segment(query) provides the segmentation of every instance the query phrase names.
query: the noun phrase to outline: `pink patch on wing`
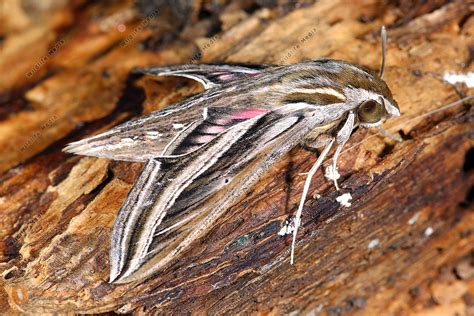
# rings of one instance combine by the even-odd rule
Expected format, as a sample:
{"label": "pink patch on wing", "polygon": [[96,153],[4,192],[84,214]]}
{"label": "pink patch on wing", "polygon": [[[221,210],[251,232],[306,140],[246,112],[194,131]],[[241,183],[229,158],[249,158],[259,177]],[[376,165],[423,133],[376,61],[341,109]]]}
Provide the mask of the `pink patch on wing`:
{"label": "pink patch on wing", "polygon": [[208,127],[203,129],[204,134],[205,133],[212,134],[217,134],[222,132],[226,130],[227,129],[223,126],[210,126]]}
{"label": "pink patch on wing", "polygon": [[263,109],[259,109],[255,108],[257,109],[246,109],[246,110],[234,113],[231,116],[231,118],[235,120],[246,119],[250,119],[256,117],[265,113],[269,111]]}
{"label": "pink patch on wing", "polygon": [[232,121],[232,119],[228,117],[224,118],[219,118],[214,120],[213,123],[219,125],[225,125],[223,126],[230,124]]}
{"label": "pink patch on wing", "polygon": [[193,143],[198,144],[202,144],[207,143],[214,139],[216,137],[213,135],[201,135],[203,136],[194,137],[192,140]]}
{"label": "pink patch on wing", "polygon": [[234,76],[233,74],[222,74],[224,75],[219,75],[218,78],[223,81],[231,80],[235,77]]}

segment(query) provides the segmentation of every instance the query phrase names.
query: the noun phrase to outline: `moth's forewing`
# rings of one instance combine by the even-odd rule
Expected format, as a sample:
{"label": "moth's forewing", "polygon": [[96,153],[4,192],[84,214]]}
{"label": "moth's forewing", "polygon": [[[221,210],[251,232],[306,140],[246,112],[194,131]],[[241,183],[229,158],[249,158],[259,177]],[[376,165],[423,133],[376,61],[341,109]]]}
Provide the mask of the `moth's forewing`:
{"label": "moth's forewing", "polygon": [[97,135],[72,143],[65,147],[64,151],[76,154],[117,160],[143,162],[158,156],[162,154],[163,150],[183,127],[191,122],[202,120],[202,110],[198,106],[194,107],[192,100],[180,105],[176,112],[167,110],[154,112],[149,115],[136,120],[127,122]]}
{"label": "moth's forewing", "polygon": [[[116,279],[120,273],[129,255],[127,251],[133,235],[133,231],[140,229],[136,225],[145,210],[157,196],[159,185],[158,181],[161,175],[161,163],[151,158],[145,165],[140,175],[137,179],[132,189],[123,203],[117,215],[114,225],[112,233],[110,255],[110,280]],[[165,215],[165,210],[162,210],[163,215]],[[162,215],[158,214],[159,218]]]}
{"label": "moth's forewing", "polygon": [[137,72],[149,75],[158,76],[174,76],[190,78],[201,83],[205,89],[223,85],[233,81],[247,77],[255,77],[262,74],[262,70],[271,66],[266,67],[261,65],[248,66],[224,65],[215,65],[197,64],[199,65],[161,66],[155,66],[138,69],[135,71]]}
{"label": "moth's forewing", "polygon": [[[122,124],[100,134],[69,144],[63,151],[81,155],[92,156],[117,160],[145,162],[149,159],[162,155],[163,151],[181,129],[190,123],[203,121],[206,107],[236,109],[244,109],[250,107],[264,108],[268,109],[272,106],[268,104],[256,105],[248,100],[246,94],[252,86],[256,88],[260,83],[259,76],[264,73],[261,70],[243,67],[204,65],[200,67],[195,66],[189,67],[184,66],[168,67],[151,67],[142,69],[141,72],[157,75],[167,75],[187,77],[201,82],[205,80],[213,83],[213,88],[170,107]],[[226,87],[220,87],[224,83],[242,80],[248,77],[254,78],[254,82],[250,83],[244,80],[242,84]]]}
{"label": "moth's forewing", "polygon": [[[193,241],[200,236],[204,235],[217,218],[231,205],[235,203],[241,195],[249,186],[253,185],[268,168],[291,148],[295,146],[310,129],[321,122],[315,117],[305,117],[300,107],[293,113],[280,114],[273,112],[263,115],[259,118],[236,125],[224,134],[221,139],[214,140],[198,155],[170,164],[163,163],[161,173],[156,180],[157,194],[156,201],[145,201],[144,206],[137,210],[140,223],[119,223],[114,227],[113,240],[120,246],[112,246],[111,258],[120,259],[112,263],[113,271],[120,271],[115,282],[128,282],[142,279],[155,273],[186,248]],[[132,195],[130,197],[136,203],[137,198]],[[133,231],[136,227],[140,227],[140,232]],[[119,212],[129,213],[125,208]],[[163,214],[166,209],[166,217],[160,218]],[[146,179],[147,175],[142,173],[141,177]],[[145,180],[136,183],[147,183]],[[207,184],[201,187],[199,183]],[[126,217],[119,215],[119,219]]]}
{"label": "moth's forewing", "polygon": [[[225,152],[225,148],[231,146],[232,142],[242,136],[250,124],[255,124],[256,119],[240,125],[217,137],[200,150],[175,161],[158,165],[154,163],[148,163],[138,180],[136,186],[145,185],[141,188],[133,189],[120,209],[112,234],[111,258],[119,260],[111,262],[112,270],[117,276],[124,267],[133,270],[144,262],[157,229],[169,209],[187,186],[195,179],[210,167]],[[146,195],[141,194],[146,191]],[[111,275],[112,280],[115,275]]]}

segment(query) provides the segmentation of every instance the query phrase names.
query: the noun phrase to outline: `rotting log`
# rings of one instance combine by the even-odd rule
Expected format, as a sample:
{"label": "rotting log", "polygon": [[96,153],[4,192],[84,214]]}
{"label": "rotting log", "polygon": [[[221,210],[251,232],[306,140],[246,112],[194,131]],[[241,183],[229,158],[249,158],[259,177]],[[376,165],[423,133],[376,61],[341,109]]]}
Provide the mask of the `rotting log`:
{"label": "rotting log", "polygon": [[[53,1],[43,7],[28,2],[4,0],[1,25],[0,80],[0,149],[0,267],[1,277],[0,312],[57,313],[124,311],[198,314],[271,313],[382,314],[472,314],[474,302],[474,216],[472,200],[473,168],[473,112],[471,100],[426,116],[422,115],[474,93],[472,88],[443,81],[445,72],[464,74],[473,70],[474,32],[473,6],[466,1],[427,1],[417,4],[401,0],[398,5],[379,2],[322,1],[295,6],[282,2],[226,3],[216,6],[206,1],[187,6],[184,0],[173,10],[140,0],[135,7],[130,1],[96,3],[92,1]],[[347,60],[377,70],[380,59],[378,31],[382,23],[388,26],[390,40],[385,78],[401,108],[403,116],[386,124],[386,129],[400,133],[405,141],[396,144],[367,130],[356,130],[339,162],[342,190],[353,195],[352,207],[346,208],[334,201],[338,194],[320,172],[310,190],[316,194],[306,202],[296,253],[296,265],[289,265],[290,236],[278,236],[280,229],[296,209],[305,176],[300,175],[311,167],[317,155],[303,148],[295,148],[221,218],[209,234],[199,240],[170,267],[140,285],[108,285],[110,231],[117,211],[143,165],[63,154],[60,150],[66,143],[104,130],[130,118],[162,108],[201,90],[190,81],[167,78],[156,80],[129,74],[137,66],[196,62],[291,63],[307,58],[328,57]]]}

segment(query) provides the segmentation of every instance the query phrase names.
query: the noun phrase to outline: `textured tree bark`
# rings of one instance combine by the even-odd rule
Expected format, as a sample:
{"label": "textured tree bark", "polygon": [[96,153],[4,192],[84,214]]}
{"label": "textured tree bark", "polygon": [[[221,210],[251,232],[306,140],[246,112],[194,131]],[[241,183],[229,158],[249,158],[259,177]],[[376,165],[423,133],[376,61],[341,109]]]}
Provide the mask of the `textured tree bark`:
{"label": "textured tree bark", "polygon": [[[425,1],[417,5],[403,0],[397,4],[374,1],[322,1],[294,5],[281,1],[261,1],[244,3],[184,2],[171,8],[165,1],[114,2],[52,1],[42,6],[30,1],[2,1],[0,30],[0,173],[0,268],[1,278],[0,313],[85,313],[116,312],[216,314],[253,313],[397,314],[449,315],[474,313],[473,120],[472,99],[454,103],[474,93],[472,86],[443,81],[445,73],[467,74],[473,71],[474,33],[473,5],[465,1]],[[402,116],[385,124],[386,129],[402,135],[403,142],[395,144],[372,131],[356,130],[339,161],[341,191],[353,194],[352,206],[343,208],[336,200],[338,193],[320,172],[311,187],[314,197],[306,202],[296,250],[296,265],[289,265],[290,235],[278,235],[286,220],[295,213],[306,173],[317,157],[305,148],[295,148],[221,218],[209,234],[199,240],[170,267],[144,283],[117,285],[108,284],[110,231],[118,209],[143,165],[68,155],[60,151],[66,143],[102,131],[127,119],[162,108],[201,90],[190,81],[167,78],[156,80],[129,74],[132,68],[144,65],[217,62],[289,64],[308,58],[327,57],[341,59],[378,69],[380,60],[378,30],[383,23],[389,27],[389,42],[385,78],[401,108]]]}

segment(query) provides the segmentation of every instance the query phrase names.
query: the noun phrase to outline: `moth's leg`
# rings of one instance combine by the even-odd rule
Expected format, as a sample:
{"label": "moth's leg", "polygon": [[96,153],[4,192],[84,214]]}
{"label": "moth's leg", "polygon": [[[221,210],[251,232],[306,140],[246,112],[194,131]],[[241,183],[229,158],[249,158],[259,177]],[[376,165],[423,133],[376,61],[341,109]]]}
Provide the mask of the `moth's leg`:
{"label": "moth's leg", "polygon": [[379,126],[377,128],[381,134],[382,134],[388,138],[389,138],[393,140],[398,142],[402,142],[401,136],[394,134],[391,133]]}
{"label": "moth's leg", "polygon": [[[311,137],[303,139],[301,143],[301,145],[304,149],[314,153],[314,152],[319,153],[321,148],[322,148],[326,147],[328,143],[334,140],[334,136],[328,133],[322,133],[324,134],[320,134],[315,137]],[[301,176],[306,176],[309,172],[306,172],[302,173],[297,174]]]}
{"label": "moth's leg", "polygon": [[294,253],[297,233],[301,220],[302,211],[306,197],[308,193],[312,178],[323,162],[331,148],[334,143],[335,139],[333,137],[329,142],[324,149],[321,154],[318,158],[316,162],[309,171],[305,181],[304,187],[299,206],[295,218],[294,225],[293,237],[291,249],[291,259],[290,261],[292,265],[294,261]]}
{"label": "moth's leg", "polygon": [[312,152],[316,152],[317,150],[326,146],[334,137],[332,135],[324,133],[325,134],[320,134],[316,137],[312,138],[306,138],[302,141],[301,145],[304,149]]}
{"label": "moth's leg", "polygon": [[[339,155],[348,139],[349,139],[353,129],[355,121],[355,116],[354,112],[350,112],[344,124],[338,132],[337,131],[336,141],[338,145],[334,154],[333,159],[333,163],[332,165],[334,174],[337,174],[337,162]],[[338,183],[336,177],[333,177],[334,184],[337,190],[339,191]]]}

